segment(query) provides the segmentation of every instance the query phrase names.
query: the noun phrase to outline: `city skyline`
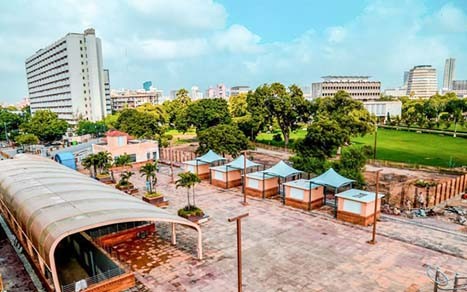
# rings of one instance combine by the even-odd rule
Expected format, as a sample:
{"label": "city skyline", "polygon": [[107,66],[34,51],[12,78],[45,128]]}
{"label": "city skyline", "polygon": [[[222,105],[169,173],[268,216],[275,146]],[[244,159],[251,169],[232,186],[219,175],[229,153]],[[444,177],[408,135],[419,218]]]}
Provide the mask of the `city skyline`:
{"label": "city skyline", "polygon": [[[68,32],[80,32],[92,26],[102,40],[104,64],[110,69],[111,88],[140,88],[143,81],[152,80],[155,87],[162,89],[167,95],[172,89],[184,88],[189,89],[196,84],[201,90],[220,83],[230,86],[248,85],[253,89],[263,83],[278,82],[308,86],[325,75],[369,75],[382,82],[382,89],[400,87],[403,73],[416,65],[430,64],[441,74],[447,58],[456,58],[456,79],[467,79],[466,53],[463,49],[467,44],[467,13],[462,1],[410,1],[400,2],[366,1],[351,5],[342,1],[337,4],[341,9],[335,10],[335,4],[311,3],[295,1],[284,7],[277,3],[269,3],[266,10],[258,3],[251,4],[196,0],[192,1],[97,2],[67,2],[68,5],[35,2],[26,7],[20,2],[3,3],[0,36],[2,46],[0,57],[0,85],[3,90],[0,96],[0,103],[16,103],[28,94],[24,70],[24,59]],[[438,88],[442,88],[442,74],[438,75]],[[265,21],[268,19],[292,19],[293,21]],[[320,11],[332,13],[333,17],[324,17]],[[184,17],[170,17],[172,10]]]}

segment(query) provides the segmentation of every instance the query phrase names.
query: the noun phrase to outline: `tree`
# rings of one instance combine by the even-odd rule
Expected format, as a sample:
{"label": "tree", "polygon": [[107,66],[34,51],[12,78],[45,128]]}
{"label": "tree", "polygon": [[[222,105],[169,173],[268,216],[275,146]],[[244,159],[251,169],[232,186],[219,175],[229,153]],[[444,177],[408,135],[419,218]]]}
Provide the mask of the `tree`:
{"label": "tree", "polygon": [[373,151],[370,146],[366,146],[360,147],[352,146],[343,148],[339,161],[334,161],[333,166],[340,174],[344,176],[356,180],[356,187],[361,187],[364,185],[365,181],[363,173],[367,160]]}
{"label": "tree", "polygon": [[[183,187],[187,189],[187,206],[186,211],[188,211],[198,209],[196,206],[195,201],[195,186],[196,184],[201,182],[201,181],[197,174],[190,172],[179,173],[179,179],[175,182],[176,184],[176,188]],[[193,189],[193,205],[191,205],[190,198],[190,192],[189,192],[192,187]]]}
{"label": "tree", "polygon": [[112,157],[111,153],[107,151],[101,151],[96,154],[96,165],[99,172],[101,174],[107,173],[109,167],[111,166],[113,158]]}
{"label": "tree", "polygon": [[143,109],[125,109],[121,111],[116,123],[115,122],[115,127],[119,130],[140,138],[148,138],[152,139],[158,137],[164,133],[165,129],[164,125],[166,121],[164,114],[157,114],[164,110],[159,106],[155,106],[159,109],[151,112],[147,111]]}
{"label": "tree", "polygon": [[325,117],[320,117],[308,127],[306,136],[303,140],[299,140],[295,145],[297,156],[306,157],[314,157],[322,160],[335,155],[338,148],[344,144],[347,138],[347,134],[336,121]]}
{"label": "tree", "polygon": [[0,108],[0,140],[6,139],[6,133],[10,134],[13,132],[17,132],[22,121],[22,120],[21,116],[10,111],[8,109]]}
{"label": "tree", "polygon": [[131,156],[126,153],[123,154],[115,158],[114,162],[114,166],[121,167],[122,167],[126,166],[131,165]]}
{"label": "tree", "polygon": [[139,171],[141,175],[141,177],[145,177],[147,184],[148,182],[149,189],[149,193],[153,193],[153,186],[154,188],[154,192],[158,192],[156,191],[157,177],[157,173],[158,169],[157,160],[153,163],[149,162],[142,166]]}
{"label": "tree", "polygon": [[77,129],[76,131],[78,135],[82,135],[89,134],[95,137],[96,136],[101,136],[107,131],[107,127],[104,121],[93,122],[91,121],[84,120],[80,120],[77,125]]}
{"label": "tree", "polygon": [[30,121],[23,123],[20,127],[24,132],[36,135],[41,141],[46,142],[52,142],[61,138],[66,131],[68,127],[68,123],[64,120],[59,119],[56,113],[52,112],[48,110],[40,110],[35,112],[34,116],[32,117]]}
{"label": "tree", "polygon": [[186,110],[191,103],[192,102],[190,98],[186,89],[183,88],[177,91],[176,98],[172,101],[165,101],[162,105],[168,116],[168,121],[169,125],[183,131],[187,131],[188,127],[181,117],[185,115]]}
{"label": "tree", "polygon": [[96,177],[97,173],[98,158],[96,154],[90,154],[82,160],[81,163],[84,168],[89,170],[90,172],[90,176],[92,177]]}
{"label": "tree", "polygon": [[130,181],[129,180],[135,173],[131,171],[123,171],[121,174],[120,179],[117,185],[118,186],[122,186],[127,187],[125,186],[130,186],[132,185]]}
{"label": "tree", "polygon": [[20,144],[21,145],[30,145],[37,144],[39,143],[39,139],[36,135],[32,134],[21,134],[15,138],[16,143]]}
{"label": "tree", "polygon": [[234,157],[239,155],[240,151],[248,148],[248,140],[244,134],[234,125],[229,125],[221,124],[207,129],[202,131],[198,133],[199,146],[197,150],[198,153],[205,153],[210,149],[222,155],[228,154]]}
{"label": "tree", "polygon": [[229,111],[231,115],[233,118],[238,117],[242,117],[250,113],[248,111],[247,94],[245,93],[240,93],[242,94],[235,95],[230,97],[228,102],[229,106]]}
{"label": "tree", "polygon": [[178,117],[185,120],[188,126],[192,125],[196,128],[197,132],[201,131],[219,124],[227,124],[231,123],[231,118],[226,100],[221,98],[216,98],[214,99],[202,99],[197,101],[190,104],[187,109],[184,116]]}
{"label": "tree", "polygon": [[260,86],[253,92],[249,92],[246,97],[247,103],[247,107],[249,115],[244,116],[241,120],[237,121],[238,126],[243,130],[245,134],[251,135],[252,141],[258,134],[270,121],[270,117],[267,109],[265,103],[266,98],[269,96],[269,86],[265,84]]}
{"label": "tree", "polygon": [[272,83],[269,88],[269,93],[266,97],[265,104],[270,116],[276,120],[284,137],[285,146],[287,147],[289,142],[290,132],[298,127],[298,122],[304,121],[307,114],[307,105],[303,95],[303,93],[299,87],[295,85],[291,85],[287,91],[285,86],[279,83]]}
{"label": "tree", "polygon": [[117,121],[121,113],[117,112],[113,114],[106,115],[103,121],[107,129],[116,129],[116,127]]}
{"label": "tree", "polygon": [[364,106],[362,102],[352,99],[348,93],[344,91],[339,91],[332,97],[318,98],[313,106],[316,111],[313,117],[314,121],[324,118],[336,121],[345,134],[345,138],[344,142],[350,143],[350,138],[358,135],[362,136],[373,131],[374,129],[374,120]]}

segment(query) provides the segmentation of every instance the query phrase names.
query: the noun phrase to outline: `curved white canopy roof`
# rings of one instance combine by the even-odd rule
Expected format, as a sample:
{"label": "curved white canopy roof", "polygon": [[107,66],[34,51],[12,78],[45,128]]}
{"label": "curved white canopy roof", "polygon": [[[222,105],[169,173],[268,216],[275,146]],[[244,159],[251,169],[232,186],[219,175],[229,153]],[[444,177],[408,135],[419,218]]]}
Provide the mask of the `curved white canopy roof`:
{"label": "curved white canopy roof", "polygon": [[[0,161],[0,198],[19,223],[42,257],[53,270],[55,268],[54,259],[54,250],[60,240],[71,234],[97,227],[116,223],[138,221],[158,221],[182,224],[195,228],[198,232],[200,241],[201,231],[198,225],[181,217],[169,213],[140,200],[48,159],[42,159],[25,155],[20,158]],[[198,246],[198,256],[201,256],[201,247]]]}

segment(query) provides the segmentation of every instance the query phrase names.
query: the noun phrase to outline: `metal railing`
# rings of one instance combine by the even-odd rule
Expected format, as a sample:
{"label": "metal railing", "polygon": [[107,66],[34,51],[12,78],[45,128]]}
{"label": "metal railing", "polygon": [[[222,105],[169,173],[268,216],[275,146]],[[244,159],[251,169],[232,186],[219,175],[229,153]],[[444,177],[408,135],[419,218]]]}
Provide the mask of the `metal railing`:
{"label": "metal railing", "polygon": [[98,274],[94,276],[80,280],[66,285],[62,285],[61,290],[63,292],[73,292],[83,290],[87,288],[92,285],[99,283],[112,278],[125,274],[126,272],[125,270],[119,267],[117,267],[117,268],[109,270],[103,273]]}
{"label": "metal railing", "polygon": [[433,292],[444,291],[452,291],[454,292],[467,291],[467,276],[461,276],[456,272],[453,279],[449,279],[447,275],[440,271],[439,267],[427,266],[426,272],[428,277],[433,281],[434,285]]}

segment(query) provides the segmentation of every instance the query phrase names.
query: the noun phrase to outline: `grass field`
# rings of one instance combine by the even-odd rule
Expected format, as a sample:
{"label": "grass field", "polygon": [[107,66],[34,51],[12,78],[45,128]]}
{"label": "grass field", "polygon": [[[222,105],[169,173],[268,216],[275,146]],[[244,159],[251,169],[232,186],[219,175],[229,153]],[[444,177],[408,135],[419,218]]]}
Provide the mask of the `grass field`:
{"label": "grass field", "polygon": [[[450,136],[442,136],[434,134],[424,134],[412,132],[401,131],[382,129],[378,129],[377,159],[407,163],[443,167],[454,167],[467,165],[467,139],[463,138],[454,138]],[[273,134],[267,133],[263,133],[257,136],[257,142],[265,143],[277,146],[283,146],[283,142],[278,142],[272,141]],[[374,135],[368,135],[352,139],[353,143],[363,145],[368,145],[373,146],[374,140]],[[306,134],[306,130],[298,130],[291,134],[291,139],[303,138]],[[291,141],[291,147],[294,141]]]}

